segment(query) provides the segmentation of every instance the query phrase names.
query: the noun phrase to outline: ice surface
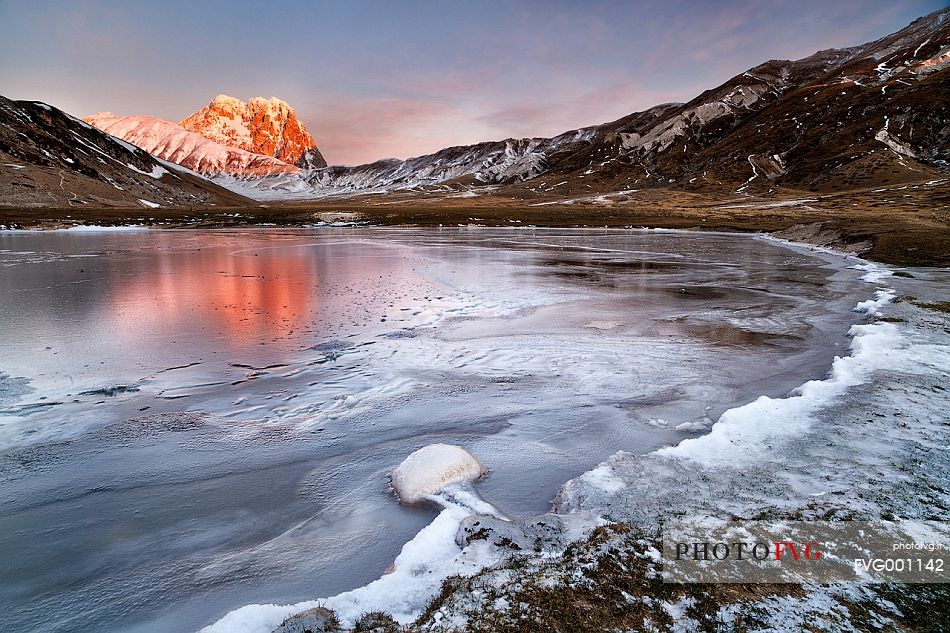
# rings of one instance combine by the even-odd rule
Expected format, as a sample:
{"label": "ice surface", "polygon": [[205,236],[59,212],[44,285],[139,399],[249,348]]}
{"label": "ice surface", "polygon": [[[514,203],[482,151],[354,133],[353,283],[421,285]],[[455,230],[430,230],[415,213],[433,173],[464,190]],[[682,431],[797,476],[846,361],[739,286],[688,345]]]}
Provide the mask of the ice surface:
{"label": "ice surface", "polygon": [[[196,630],[244,604],[294,603],[343,593],[377,580],[409,541],[440,514],[432,504],[398,504],[387,477],[408,454],[433,442],[463,446],[491,466],[477,490],[455,485],[430,498],[435,503],[514,519],[546,511],[560,484],[593,468],[620,448],[643,454],[695,434],[726,411],[765,395],[776,399],[809,380],[825,378],[834,356],[848,353],[847,328],[868,318],[852,308],[870,292],[846,260],[747,237],[624,230],[607,231],[462,229],[408,230],[327,227],[310,231],[125,231],[91,230],[0,234],[0,371],[28,380],[32,390],[0,404],[1,551],[8,566],[0,588],[5,628],[35,628],[83,608],[82,632],[132,625],[139,631]],[[628,481],[621,469],[593,473],[601,495]],[[27,600],[26,587],[36,587],[43,598]]]}
{"label": "ice surface", "polygon": [[[605,468],[623,485],[605,487],[583,475],[567,483],[560,492],[557,507],[562,511],[602,511],[614,518],[653,525],[670,512],[720,516],[763,516],[767,511],[806,517],[931,518],[944,511],[950,502],[945,490],[947,473],[945,464],[947,391],[945,385],[950,366],[950,337],[940,314],[904,302],[879,306],[890,318],[852,326],[851,355],[834,360],[830,377],[806,383],[787,398],[762,398],[725,412],[709,434],[646,454],[616,453],[595,471]],[[880,276],[872,275],[864,280],[884,291],[937,298],[946,279],[946,271],[915,270],[911,279],[890,278],[889,288],[879,288]]]}
{"label": "ice surface", "polygon": [[[716,428],[724,432],[683,442],[679,447],[640,454],[620,451],[598,467],[566,483],[555,506],[565,517],[594,512],[610,521],[627,521],[653,531],[668,517],[695,516],[716,522],[728,517],[845,520],[920,519],[916,542],[937,542],[940,537],[921,521],[945,515],[950,503],[946,462],[948,393],[945,380],[950,372],[950,318],[926,307],[945,295],[948,270],[917,269],[880,287],[891,272],[874,265],[860,264],[854,268],[868,271],[862,280],[876,286],[877,297],[857,311],[867,315],[869,322],[852,328],[851,363],[834,362],[831,378],[809,382],[784,401],[791,405],[744,419],[733,413],[756,413],[749,405],[725,413]],[[861,621],[850,608],[861,600],[880,609],[871,615],[885,628],[899,613],[892,602],[894,591],[849,584],[805,587],[793,597],[769,596],[740,607],[757,611],[766,629],[796,631],[809,624],[837,630]],[[514,579],[504,571],[488,572],[467,588],[449,595],[438,613],[449,620],[485,613],[485,621],[513,621],[519,610],[508,608],[508,599],[518,595],[519,579],[537,579],[540,556],[522,562]],[[559,574],[548,572],[552,582],[568,584],[578,579],[569,563]],[[423,626],[426,631],[452,631],[452,624],[431,616]],[[659,602],[673,618],[682,617],[684,602]],[[596,549],[611,551],[624,547],[621,539],[609,539]],[[897,294],[917,296],[917,302],[889,303],[886,299]],[[723,607],[719,619],[731,622],[734,607]],[[722,439],[738,429],[732,446]],[[809,419],[806,425],[795,417],[804,411]],[[786,431],[790,416],[794,433]],[[585,592],[588,580],[580,577]]]}
{"label": "ice surface", "polygon": [[902,353],[906,346],[895,325],[888,323],[870,325],[854,325],[851,330],[853,339],[851,356],[835,358],[829,379],[809,381],[800,387],[797,394],[784,398],[760,397],[749,404],[726,411],[706,436],[684,440],[674,447],[659,449],[656,454],[662,456],[687,458],[707,466],[743,467],[749,463],[767,459],[774,449],[774,444],[783,438],[799,436],[809,430],[815,412],[828,406],[846,393],[848,388],[867,382],[875,370],[914,363],[917,359],[905,357]]}
{"label": "ice surface", "polygon": [[461,447],[444,444],[430,444],[413,452],[392,472],[393,487],[402,500],[411,503],[428,500],[443,506],[442,512],[404,545],[387,573],[371,583],[324,600],[314,600],[288,605],[248,605],[231,612],[214,624],[202,629],[200,633],[269,633],[287,617],[318,606],[325,606],[333,610],[347,627],[363,614],[374,611],[385,611],[402,623],[411,622],[448,576],[470,574],[500,559],[486,546],[462,548],[456,536],[464,519],[474,514],[505,517],[465,485],[485,474],[485,469],[476,457]]}
{"label": "ice surface", "polygon": [[[706,436],[682,441],[676,446],[657,450],[656,455],[691,459],[706,466],[721,466],[742,467],[752,462],[767,459],[775,449],[775,443],[786,437],[801,436],[808,431],[818,411],[826,409],[847,393],[849,388],[869,382],[876,371],[889,370],[916,372],[940,371],[941,367],[950,367],[950,352],[939,346],[914,346],[902,335],[896,323],[878,322],[873,324],[855,325],[848,331],[852,339],[850,356],[834,358],[830,378],[806,382],[787,398],[772,398],[763,396],[748,404],[725,412]],[[883,287],[875,290],[875,298],[856,303],[855,310],[873,317],[882,315],[880,310],[897,296],[892,288]],[[869,271],[861,277],[863,281],[876,284],[892,275],[890,270],[874,264],[861,264],[857,268]]]}

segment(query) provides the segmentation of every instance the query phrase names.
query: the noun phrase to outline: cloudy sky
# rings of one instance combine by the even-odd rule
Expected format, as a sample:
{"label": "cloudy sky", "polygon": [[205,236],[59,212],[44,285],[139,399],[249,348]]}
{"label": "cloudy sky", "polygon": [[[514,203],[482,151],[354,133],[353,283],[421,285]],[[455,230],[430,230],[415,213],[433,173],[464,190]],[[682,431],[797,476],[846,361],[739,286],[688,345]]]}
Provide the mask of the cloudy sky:
{"label": "cloudy sky", "polygon": [[552,135],[572,128],[604,122],[662,102],[684,101],[769,58],[800,58],[820,49],[872,41],[944,5],[940,0],[645,1],[601,2],[389,1],[296,2],[228,1],[82,1],[0,0],[0,94],[9,98],[42,100],[82,117],[98,111],[151,115],[177,122],[222,93],[246,99],[253,96],[278,96],[293,105],[332,164],[355,164],[386,157],[409,157],[448,146],[514,136]]}

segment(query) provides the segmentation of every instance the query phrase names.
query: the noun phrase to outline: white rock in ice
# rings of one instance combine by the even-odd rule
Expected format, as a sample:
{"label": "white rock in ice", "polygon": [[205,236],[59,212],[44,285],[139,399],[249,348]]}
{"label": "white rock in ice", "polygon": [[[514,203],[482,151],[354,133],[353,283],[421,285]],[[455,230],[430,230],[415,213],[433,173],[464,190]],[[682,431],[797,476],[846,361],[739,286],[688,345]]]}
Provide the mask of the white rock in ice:
{"label": "white rock in ice", "polygon": [[392,485],[399,498],[406,503],[415,503],[420,501],[427,495],[433,494],[452,484],[474,480],[485,474],[486,470],[479,460],[471,453],[458,446],[443,444],[430,444],[410,454],[392,473]]}

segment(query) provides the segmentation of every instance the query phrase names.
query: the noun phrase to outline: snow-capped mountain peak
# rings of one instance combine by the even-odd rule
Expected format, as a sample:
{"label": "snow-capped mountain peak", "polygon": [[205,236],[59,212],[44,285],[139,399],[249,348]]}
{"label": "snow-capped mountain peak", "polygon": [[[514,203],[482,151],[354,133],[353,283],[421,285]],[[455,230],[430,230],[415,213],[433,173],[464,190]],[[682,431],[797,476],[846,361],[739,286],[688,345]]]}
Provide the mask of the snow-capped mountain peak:
{"label": "snow-capped mountain peak", "polygon": [[304,168],[326,167],[326,163],[316,146],[316,142],[289,104],[275,97],[268,98],[253,97],[246,103],[236,98],[222,94],[217,96],[206,106],[180,122],[184,129],[201,135],[211,141],[274,158]]}
{"label": "snow-capped mountain peak", "polygon": [[297,167],[272,157],[247,151],[209,140],[205,136],[189,131],[174,123],[148,116],[119,116],[109,113],[99,113],[83,119],[88,123],[105,132],[134,145],[158,157],[178,164],[206,176],[225,175],[243,178],[295,173],[299,171]]}

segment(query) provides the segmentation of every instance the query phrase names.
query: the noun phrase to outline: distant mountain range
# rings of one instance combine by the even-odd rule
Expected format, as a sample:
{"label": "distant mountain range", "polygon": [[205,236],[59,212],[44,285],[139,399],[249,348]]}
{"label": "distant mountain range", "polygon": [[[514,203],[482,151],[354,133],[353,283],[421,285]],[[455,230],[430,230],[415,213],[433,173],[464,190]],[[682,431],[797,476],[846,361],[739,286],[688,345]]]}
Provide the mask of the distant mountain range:
{"label": "distant mountain range", "polygon": [[601,125],[570,131],[552,138],[513,139],[445,149],[433,154],[401,161],[388,160],[355,167],[331,167],[288,178],[272,178],[246,184],[239,190],[255,197],[331,195],[444,185],[476,191],[488,185],[521,197],[531,197],[544,188],[556,187],[559,197],[572,198],[633,189],[661,188],[728,193],[765,192],[778,186],[819,192],[914,181],[947,173],[950,159],[950,8],[922,17],[897,33],[857,47],[821,51],[798,61],[772,60],[756,66],[684,104],[665,104]]}
{"label": "distant mountain range", "polygon": [[[770,194],[778,190],[826,192],[914,182],[946,176],[950,163],[950,8],[918,19],[898,32],[862,46],[821,51],[798,61],[769,60],[682,104],[663,104],[605,124],[574,130],[549,138],[510,139],[444,149],[433,154],[402,160],[390,159],[353,167],[327,166],[314,140],[289,105],[275,98],[242,101],[222,95],[178,124],[145,116],[116,116],[105,112],[87,118],[91,124],[162,159],[174,162],[242,195],[256,199],[303,199],[397,191],[419,191],[428,195],[477,196],[484,191],[513,198],[592,202],[630,190],[665,189],[721,195]],[[78,163],[63,161],[87,150],[74,134],[44,135],[44,127],[29,124],[40,109],[47,126],[73,129],[82,123],[46,105],[4,100],[0,113],[0,183],[4,186],[1,204],[61,204],[63,197],[55,179],[32,177],[33,197],[25,181],[11,188],[38,168],[82,173]],[[192,175],[187,185],[213,197],[221,188]],[[162,204],[190,204],[192,189],[163,197]],[[115,174],[83,174],[107,188]],[[97,194],[97,202],[116,198]]]}

